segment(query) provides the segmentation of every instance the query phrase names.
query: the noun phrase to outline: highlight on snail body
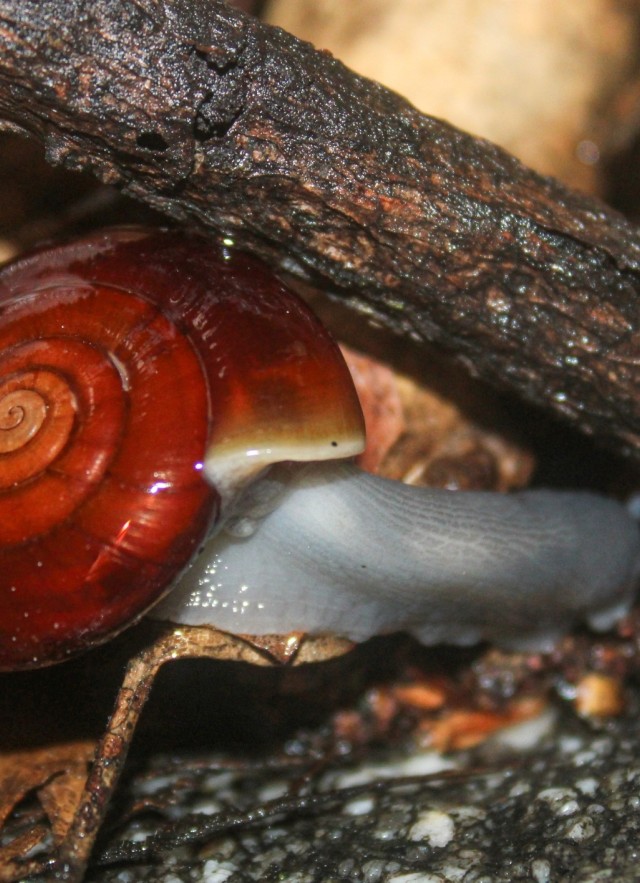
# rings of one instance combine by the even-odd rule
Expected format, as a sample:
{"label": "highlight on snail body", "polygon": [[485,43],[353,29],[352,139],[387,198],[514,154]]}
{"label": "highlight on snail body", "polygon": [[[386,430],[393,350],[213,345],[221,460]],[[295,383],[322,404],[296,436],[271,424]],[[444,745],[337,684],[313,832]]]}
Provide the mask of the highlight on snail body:
{"label": "highlight on snail body", "polygon": [[410,487],[361,472],[351,460],[364,446],[364,423],[355,390],[339,349],[310,310],[256,259],[231,252],[197,235],[165,230],[125,228],[98,232],[72,243],[37,250],[0,270],[0,670],[45,666],[100,643],[146,614],[178,624],[206,625],[241,634],[330,633],[356,640],[403,629],[426,643],[468,643],[488,639],[507,646],[545,646],[578,622],[608,628],[632,603],[640,569],[640,535],[636,523],[620,503],[586,492],[459,493]]}

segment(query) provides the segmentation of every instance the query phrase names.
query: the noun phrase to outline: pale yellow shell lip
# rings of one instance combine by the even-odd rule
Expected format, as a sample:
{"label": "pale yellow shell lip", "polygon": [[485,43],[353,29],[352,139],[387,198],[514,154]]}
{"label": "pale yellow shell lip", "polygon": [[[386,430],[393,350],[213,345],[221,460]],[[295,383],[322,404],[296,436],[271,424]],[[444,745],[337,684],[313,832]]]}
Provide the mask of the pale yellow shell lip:
{"label": "pale yellow shell lip", "polygon": [[238,490],[270,466],[284,462],[312,462],[352,458],[361,454],[365,446],[365,437],[364,430],[355,430],[352,435],[328,436],[324,438],[315,437],[310,440],[278,440],[268,445],[255,446],[234,444],[217,444],[209,448],[204,463],[204,473],[207,480],[216,487],[223,500],[234,495]]}

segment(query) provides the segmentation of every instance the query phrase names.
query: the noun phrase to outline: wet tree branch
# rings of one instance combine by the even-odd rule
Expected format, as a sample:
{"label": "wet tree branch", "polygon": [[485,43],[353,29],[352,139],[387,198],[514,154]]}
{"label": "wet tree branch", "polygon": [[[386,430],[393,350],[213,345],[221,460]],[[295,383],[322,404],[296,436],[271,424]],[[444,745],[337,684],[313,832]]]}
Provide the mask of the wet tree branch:
{"label": "wet tree branch", "polygon": [[540,177],[497,148],[420,113],[396,95],[350,72],[331,56],[212,0],[0,0],[0,118],[43,140],[49,160],[76,169],[87,169],[173,217],[232,236],[239,244],[301,276],[322,281],[349,304],[401,334],[437,341],[458,352],[477,373],[569,418],[582,429],[613,441],[619,449],[640,452],[639,347],[640,235],[624,219],[597,202]]}

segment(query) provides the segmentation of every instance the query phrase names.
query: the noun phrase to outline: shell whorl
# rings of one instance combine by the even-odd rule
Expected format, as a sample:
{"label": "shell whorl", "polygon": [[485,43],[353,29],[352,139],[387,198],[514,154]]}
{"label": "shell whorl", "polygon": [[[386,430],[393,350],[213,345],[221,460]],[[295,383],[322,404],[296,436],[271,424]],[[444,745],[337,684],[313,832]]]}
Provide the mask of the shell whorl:
{"label": "shell whorl", "polygon": [[33,664],[77,650],[90,632],[94,637],[111,632],[122,619],[136,618],[158,595],[158,585],[170,585],[206,532],[212,507],[212,493],[195,466],[201,461],[208,433],[208,391],[195,348],[154,305],[138,294],[95,283],[74,286],[64,282],[31,294],[13,296],[0,321],[0,580],[6,584],[0,622],[0,645],[11,663]]}

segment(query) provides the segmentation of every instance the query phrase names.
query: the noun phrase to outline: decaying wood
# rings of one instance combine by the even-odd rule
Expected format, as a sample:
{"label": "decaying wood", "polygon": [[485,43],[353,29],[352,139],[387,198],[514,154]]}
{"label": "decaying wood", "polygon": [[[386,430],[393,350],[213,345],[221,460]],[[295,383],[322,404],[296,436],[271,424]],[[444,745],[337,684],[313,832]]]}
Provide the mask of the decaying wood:
{"label": "decaying wood", "polygon": [[347,71],[338,61],[215,0],[0,0],[0,115],[9,125],[42,138],[50,161],[94,172],[175,218],[221,232],[287,270],[322,282],[356,309],[398,333],[436,341],[456,351],[479,374],[565,416],[585,430],[614,441],[621,450],[640,452],[639,347],[640,237],[637,230],[601,204],[534,174],[497,148],[421,114],[396,95]]}

